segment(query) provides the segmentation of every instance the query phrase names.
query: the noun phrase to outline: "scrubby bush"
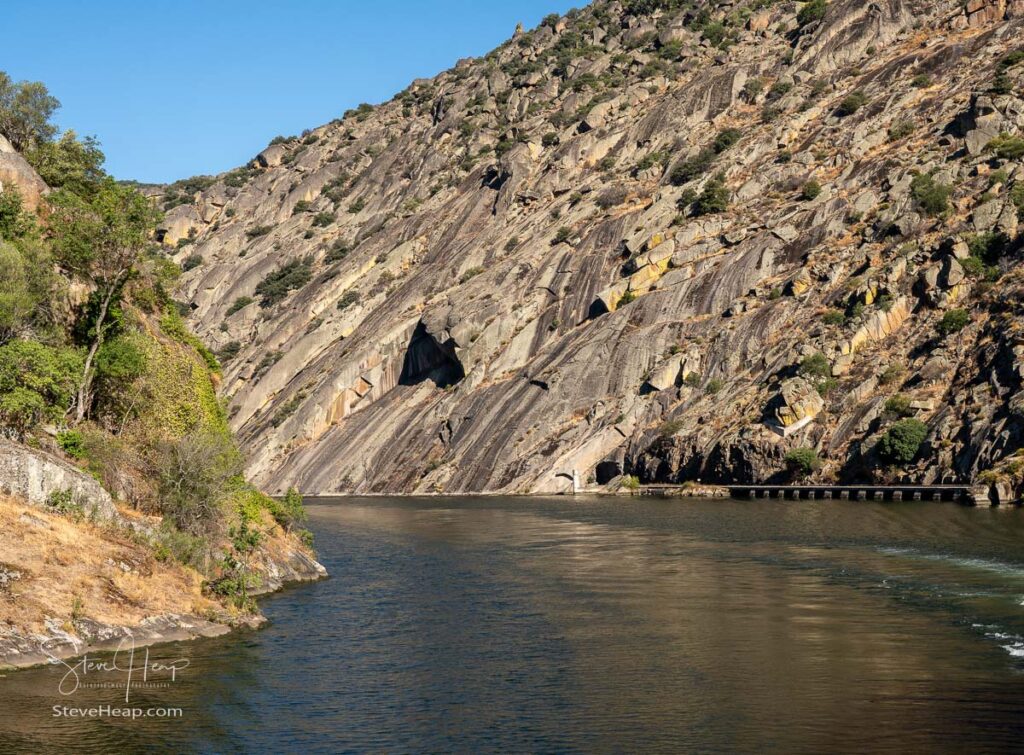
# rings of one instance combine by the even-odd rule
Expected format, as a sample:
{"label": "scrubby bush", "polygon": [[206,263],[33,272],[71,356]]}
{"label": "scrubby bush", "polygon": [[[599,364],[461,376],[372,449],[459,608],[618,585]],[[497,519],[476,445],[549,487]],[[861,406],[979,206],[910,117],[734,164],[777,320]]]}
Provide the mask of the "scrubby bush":
{"label": "scrubby bush", "polygon": [[334,223],[336,219],[336,214],[328,211],[323,211],[316,214],[313,219],[312,224],[315,227],[326,227]]}
{"label": "scrubby bush", "polygon": [[892,425],[882,437],[878,444],[879,453],[883,459],[895,464],[903,465],[912,462],[918,454],[921,446],[928,434],[928,427],[921,421],[914,419],[903,419]]}
{"label": "scrubby bush", "polygon": [[484,272],[484,268],[480,266],[475,266],[468,269],[461,275],[459,280],[460,284],[463,284],[480,274]]}
{"label": "scrubby bush", "polygon": [[1024,157],[1024,138],[1004,133],[1002,133],[990,142],[987,148],[995,153],[1000,159],[1009,160],[1019,160]]}
{"label": "scrubby bush", "polygon": [[192,253],[183,260],[181,264],[181,268],[184,273],[190,271],[201,265],[204,261],[203,257],[197,253]]}
{"label": "scrubby bush", "polygon": [[683,428],[684,424],[682,420],[669,420],[661,425],[658,430],[658,435],[663,438],[667,438],[673,436]]}
{"label": "scrubby bush", "polygon": [[268,508],[275,519],[286,531],[291,532],[295,526],[306,521],[308,515],[304,507],[303,496],[292,486],[281,501],[270,500]]}
{"label": "scrubby bush", "polygon": [[269,225],[258,225],[251,228],[246,231],[246,237],[250,240],[269,234],[273,230],[273,226]]}
{"label": "scrubby bush", "polygon": [[937,182],[932,175],[922,173],[913,177],[911,185],[911,194],[921,209],[929,216],[940,216],[949,210],[949,200],[952,193],[952,187]]}
{"label": "scrubby bush", "polygon": [[566,242],[572,237],[572,229],[563,225],[557,231],[552,242],[554,244],[558,244]]}
{"label": "scrubby bush", "polygon": [[804,184],[801,191],[801,198],[805,201],[810,201],[816,198],[821,194],[822,188],[819,182],[812,179]]}
{"label": "scrubby bush", "polygon": [[938,323],[937,328],[939,332],[942,336],[947,336],[959,332],[971,322],[970,314],[965,309],[953,309],[946,312]]}
{"label": "scrubby bush", "polygon": [[246,307],[254,301],[253,297],[246,296],[242,296],[236,298],[226,311],[226,315],[230,316],[236,313]]}
{"label": "scrubby bush", "polygon": [[817,352],[806,357],[800,362],[799,371],[801,375],[814,379],[826,378],[831,376],[831,366],[824,354]]}
{"label": "scrubby bush", "polygon": [[231,361],[240,353],[242,346],[239,341],[231,341],[227,343],[217,351],[217,356],[220,361],[225,363]]}
{"label": "scrubby bush", "polygon": [[791,473],[796,477],[804,477],[809,475],[821,468],[821,461],[817,453],[813,448],[805,447],[800,447],[790,451],[785,455],[784,460]]}
{"label": "scrubby bush", "polygon": [[270,307],[284,299],[291,291],[301,288],[309,282],[312,276],[313,258],[308,256],[303,258],[289,262],[267,275],[256,287],[256,294],[261,297],[260,306],[264,308]]}
{"label": "scrubby bush", "polygon": [[824,18],[827,10],[827,0],[808,0],[800,9],[797,15],[797,20],[798,24],[801,29],[810,24]]}
{"label": "scrubby bush", "polygon": [[160,508],[178,530],[194,536],[200,536],[215,532],[222,519],[221,507],[243,469],[243,459],[227,434],[206,428],[197,428],[183,437],[159,442],[153,454],[153,464],[156,470],[160,494]]}
{"label": "scrubby bush", "polygon": [[888,130],[888,138],[890,142],[900,140],[912,134],[915,130],[915,126],[913,122],[908,120],[901,120],[894,123]]}
{"label": "scrubby bush", "polygon": [[823,322],[828,325],[843,325],[846,321],[846,316],[843,311],[836,309],[831,309],[822,316]]}
{"label": "scrubby bush", "polygon": [[902,382],[907,370],[901,363],[893,363],[886,367],[879,376],[879,383],[885,385]]}
{"label": "scrubby bush", "polygon": [[694,180],[707,172],[713,163],[715,155],[713,150],[707,149],[701,151],[694,157],[683,161],[677,164],[670,173],[670,181],[673,185],[680,186]]}
{"label": "scrubby bush", "polygon": [[742,137],[742,131],[736,128],[727,128],[718,133],[713,143],[712,147],[716,154],[720,154],[726,151],[736,144]]}
{"label": "scrubby bush", "polygon": [[724,175],[718,174],[708,181],[703,190],[698,196],[694,204],[694,215],[699,216],[720,213],[728,210],[730,194],[725,184]]}
{"label": "scrubby bush", "polygon": [[344,310],[360,301],[360,296],[358,292],[350,289],[341,296],[337,304],[337,309]]}
{"label": "scrubby bush", "polygon": [[623,203],[626,199],[628,195],[628,190],[623,186],[614,186],[606,189],[599,194],[595,201],[596,205],[603,210],[608,210]]}
{"label": "scrubby bush", "polygon": [[721,391],[724,386],[724,381],[718,378],[711,378],[705,386],[705,393],[709,395],[714,395]]}
{"label": "scrubby bush", "polygon": [[325,263],[330,264],[342,260],[348,255],[351,250],[349,243],[341,239],[337,239],[328,250],[325,256]]}
{"label": "scrubby bush", "polygon": [[868,102],[867,96],[862,92],[858,90],[853,92],[845,97],[840,103],[835,113],[841,117],[846,117],[854,114]]}
{"label": "scrubby bush", "polygon": [[885,403],[884,409],[887,414],[897,417],[907,417],[913,415],[913,410],[911,407],[911,402],[909,398],[901,394],[896,394],[888,399]]}
{"label": "scrubby bush", "polygon": [[57,433],[57,442],[59,447],[69,456],[75,459],[81,459],[85,457],[86,453],[84,437],[80,431],[74,430],[65,430]]}

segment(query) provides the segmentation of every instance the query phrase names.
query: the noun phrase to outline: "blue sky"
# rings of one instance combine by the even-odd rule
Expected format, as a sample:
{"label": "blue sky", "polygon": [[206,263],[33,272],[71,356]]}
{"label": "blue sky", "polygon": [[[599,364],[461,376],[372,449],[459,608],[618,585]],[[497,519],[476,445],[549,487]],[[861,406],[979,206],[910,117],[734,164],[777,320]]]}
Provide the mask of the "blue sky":
{"label": "blue sky", "polygon": [[246,162],[278,134],[291,134],[325,123],[360,102],[381,102],[406,87],[413,78],[436,75],[462,57],[482,55],[511,35],[518,20],[530,29],[545,15],[585,4],[585,0],[353,0],[205,0],[97,0],[56,0],[42,5],[19,1],[4,8],[3,58],[0,67],[15,79],[42,80],[63,105],[56,118],[59,126],[99,137],[107,156],[107,169],[118,178],[163,182],[202,173],[218,173]]}

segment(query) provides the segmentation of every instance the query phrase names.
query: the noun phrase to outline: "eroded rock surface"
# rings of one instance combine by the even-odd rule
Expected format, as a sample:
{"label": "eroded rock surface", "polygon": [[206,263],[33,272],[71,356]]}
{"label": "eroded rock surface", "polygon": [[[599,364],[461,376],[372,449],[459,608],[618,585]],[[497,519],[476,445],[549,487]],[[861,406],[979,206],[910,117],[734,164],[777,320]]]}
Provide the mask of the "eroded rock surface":
{"label": "eroded rock surface", "polygon": [[[363,107],[299,137],[281,140],[168,214],[164,239],[203,261],[183,278],[193,326],[227,356],[223,392],[257,481],[279,491],[294,484],[305,492],[562,492],[576,469],[584,481],[597,479],[599,468],[655,480],[751,481],[783,474],[787,449],[812,445],[826,458],[822,476],[905,475],[924,480],[969,479],[1013,456],[1021,446],[1021,419],[1007,404],[1021,390],[1020,257],[1017,222],[1024,173],[1012,140],[1024,127],[1023,66],[1011,57],[1023,38],[1018,2],[831,1],[823,18],[797,28],[798,3],[698,2],[707,15],[686,11],[631,12],[634,2],[601,2],[511,40],[490,54],[413,85],[382,106]],[[899,473],[879,466],[871,450],[891,419],[881,408],[896,393],[905,394],[932,432],[916,463]],[[774,433],[765,411],[814,352],[829,360],[833,376],[790,408],[773,418],[795,432]],[[941,335],[936,323],[953,308],[967,308],[971,323],[956,335]],[[979,249],[977,233],[1003,234],[982,263],[962,263]],[[949,194],[938,208],[919,175]],[[296,274],[268,282],[288,263]]]}

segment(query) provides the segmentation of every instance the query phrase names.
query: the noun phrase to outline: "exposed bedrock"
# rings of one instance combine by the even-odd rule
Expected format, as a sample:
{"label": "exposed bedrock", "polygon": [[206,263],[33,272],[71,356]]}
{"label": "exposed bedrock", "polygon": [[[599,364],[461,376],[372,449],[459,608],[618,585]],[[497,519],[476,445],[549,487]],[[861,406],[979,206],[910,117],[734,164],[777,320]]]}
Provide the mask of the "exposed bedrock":
{"label": "exposed bedrock", "polygon": [[[645,481],[788,480],[787,453],[805,447],[818,454],[822,479],[988,480],[1013,487],[1021,475],[1015,456],[1021,447],[1021,215],[1024,204],[1024,86],[1019,2],[831,1],[821,18],[796,17],[804,3],[704,3],[708,16],[685,11],[630,12],[631,3],[603,1],[412,86],[385,104],[359,109],[299,137],[282,139],[167,214],[165,240],[202,260],[181,282],[195,328],[225,357],[224,395],[257,481],[276,491],[295,484],[305,492],[562,492],[576,475],[586,485],[633,473]],[[914,460],[895,466],[879,456],[878,442],[897,420],[917,419],[929,429]]]}

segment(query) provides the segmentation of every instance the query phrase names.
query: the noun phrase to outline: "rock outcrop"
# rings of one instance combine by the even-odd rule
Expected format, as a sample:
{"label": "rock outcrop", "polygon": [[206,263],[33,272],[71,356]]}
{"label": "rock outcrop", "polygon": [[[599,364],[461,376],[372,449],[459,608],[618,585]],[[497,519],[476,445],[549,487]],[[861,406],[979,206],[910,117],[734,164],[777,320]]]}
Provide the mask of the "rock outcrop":
{"label": "rock outcrop", "polygon": [[83,513],[93,519],[110,521],[117,517],[117,512],[110,495],[97,481],[75,466],[51,454],[0,438],[0,493],[15,497],[40,507],[52,505],[63,496],[68,504],[80,507]]}
{"label": "rock outcrop", "polygon": [[34,212],[39,206],[41,200],[49,190],[45,183],[23,157],[15,150],[4,136],[0,133],[0,193],[13,188],[18,191],[22,198],[24,208]]}
{"label": "rock outcrop", "polygon": [[[515,38],[484,57],[413,85],[385,104],[361,107],[300,137],[282,139],[168,213],[165,239],[203,262],[185,275],[182,290],[194,327],[227,357],[223,393],[257,481],[278,490],[294,484],[305,492],[562,492],[575,471],[586,482],[624,471],[651,480],[764,480],[783,472],[786,449],[812,445],[828,458],[821,474],[852,477],[894,474],[870,455],[888,420],[881,406],[898,391],[917,403],[933,434],[905,475],[923,480],[970,479],[1021,449],[1022,421],[1007,405],[1022,384],[1009,355],[1023,342],[1014,302],[1021,285],[1018,215],[1024,202],[1022,65],[1019,2],[830,1],[823,17],[798,25],[798,3],[702,2],[703,14],[660,3],[601,2]],[[827,358],[833,376],[808,390],[793,381],[801,360],[814,352]],[[971,324],[955,334],[936,327],[946,312],[968,309]]]}

